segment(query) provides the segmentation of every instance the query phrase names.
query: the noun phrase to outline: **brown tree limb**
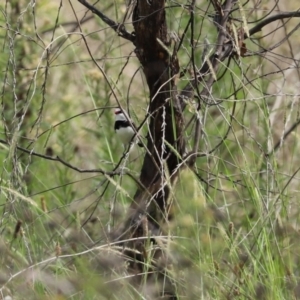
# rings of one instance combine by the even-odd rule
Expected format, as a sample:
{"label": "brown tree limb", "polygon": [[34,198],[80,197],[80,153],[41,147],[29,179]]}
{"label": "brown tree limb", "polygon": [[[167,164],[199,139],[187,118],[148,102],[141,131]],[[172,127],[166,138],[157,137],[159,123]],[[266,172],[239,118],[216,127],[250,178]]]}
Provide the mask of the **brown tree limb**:
{"label": "brown tree limb", "polygon": [[89,3],[85,0],[78,0],[78,1],[93,13],[96,15],[108,25],[120,36],[134,43],[135,43],[135,36],[127,31],[124,25],[125,24],[117,23],[105,15],[99,10],[94,6]]}
{"label": "brown tree limb", "polygon": [[[229,39],[224,43],[224,40],[227,34],[220,30],[218,36],[217,41],[218,39],[216,50],[209,58],[210,61],[214,68],[215,73],[220,62],[228,58],[230,53],[232,53],[234,45],[233,46],[233,41]],[[203,78],[209,71],[209,65],[206,61],[197,74],[197,76],[188,83],[180,93],[181,100],[191,98],[193,97],[195,89],[203,79]],[[296,17],[300,17],[300,11],[295,11],[293,12],[287,12],[278,14],[274,16],[269,17],[259,23],[251,29],[249,31],[249,35],[251,36],[258,32],[265,26],[277,20],[288,18]],[[228,19],[229,14],[232,9],[232,5],[234,5],[236,1],[227,1],[224,5],[224,9],[227,13],[223,15],[218,28],[224,28],[224,25]],[[200,96],[206,96],[208,89],[204,89]],[[185,101],[181,101],[181,105],[183,110],[185,109],[186,103]],[[245,32],[244,39],[249,38]],[[211,85],[208,86],[206,81],[206,85],[209,89]],[[231,9],[229,8],[231,4]]]}
{"label": "brown tree limb", "polygon": [[[161,188],[165,179],[165,174],[160,172],[164,169],[165,162],[171,175],[176,168],[178,163],[178,157],[165,145],[170,144],[177,150],[179,154],[183,154],[184,150],[184,143],[182,131],[183,120],[181,110],[178,103],[175,79],[179,71],[178,61],[175,53],[172,56],[167,49],[170,45],[170,41],[168,37],[164,6],[165,2],[156,0],[151,2],[151,6],[147,1],[138,1],[133,14],[133,24],[135,29],[136,39],[136,54],[143,68],[150,92],[150,103],[149,110],[150,122],[147,146],[149,150],[146,154],[141,172],[140,180],[143,185],[152,191],[153,199],[147,199],[143,197],[144,191],[138,190],[134,199],[144,199],[141,201],[147,201],[142,206],[147,208],[146,214],[152,214],[148,221],[156,223],[168,209],[166,207],[169,190],[168,186]],[[157,169],[157,165],[160,166],[161,171]],[[153,187],[159,190],[154,191]],[[137,206],[134,202],[132,206]]]}
{"label": "brown tree limb", "polygon": [[[265,26],[275,21],[280,20],[287,18],[300,17],[300,11],[298,10],[299,11],[289,12],[279,13],[279,14],[269,17],[259,23],[251,29],[249,31],[249,35],[251,36],[260,31]],[[244,37],[244,39],[248,38],[247,34],[245,32]]]}
{"label": "brown tree limb", "polygon": [[[171,44],[167,31],[165,12],[165,1],[161,0],[138,1],[133,12],[133,23],[135,31],[135,52],[142,66],[150,93],[150,103],[145,120],[149,120],[149,129],[147,139],[147,148],[140,176],[140,185],[135,194],[128,213],[126,221],[120,229],[114,232],[113,240],[128,239],[124,244],[124,248],[137,250],[139,254],[135,251],[124,251],[125,255],[132,258],[130,262],[130,268],[138,272],[142,272],[144,263],[147,259],[146,250],[146,243],[139,241],[130,241],[131,238],[135,238],[152,235],[161,237],[162,231],[161,223],[169,219],[169,199],[170,189],[176,178],[182,162],[179,156],[183,157],[185,149],[183,130],[183,118],[175,82],[179,72],[179,68],[176,51],[172,53],[168,50]],[[156,271],[155,264],[153,260],[153,276],[162,277],[164,272]],[[159,249],[156,253],[156,257],[160,256],[163,250]],[[170,290],[170,294],[176,299],[175,293]],[[164,277],[165,282],[171,281]]]}
{"label": "brown tree limb", "polygon": [[[227,0],[223,5],[223,9],[219,16],[219,23],[213,22],[217,27],[218,31],[218,35],[217,40],[216,47],[214,52],[202,66],[200,70],[195,74],[193,79],[188,83],[180,93],[181,105],[181,109],[184,110],[187,103],[184,99],[192,98],[194,94],[194,90],[198,87],[199,83],[202,82],[204,87],[200,93],[198,93],[198,97],[201,98],[209,95],[209,91],[215,81],[211,73],[210,64],[213,68],[213,72],[216,73],[218,69],[220,63],[230,56],[234,47],[232,39],[228,39],[228,34],[226,30],[226,24],[236,2],[236,0]],[[204,80],[205,75],[207,78]]]}
{"label": "brown tree limb", "polygon": [[[106,171],[102,169],[81,169],[72,165],[64,160],[58,156],[55,157],[38,153],[28,149],[19,146],[15,146],[18,150],[28,154],[34,156],[44,159],[58,162],[71,169],[76,171],[80,173],[100,173],[104,175],[111,176],[124,174],[128,174],[119,170],[110,171]],[[2,139],[0,139],[0,143],[3,144],[7,145],[11,144],[9,142]]]}

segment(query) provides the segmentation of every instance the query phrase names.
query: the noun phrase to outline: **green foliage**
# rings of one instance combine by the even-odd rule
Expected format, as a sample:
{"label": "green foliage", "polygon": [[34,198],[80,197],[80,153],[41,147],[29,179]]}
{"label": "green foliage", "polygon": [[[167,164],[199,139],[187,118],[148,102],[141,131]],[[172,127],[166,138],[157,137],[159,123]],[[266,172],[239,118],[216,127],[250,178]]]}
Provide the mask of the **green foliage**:
{"label": "green foliage", "polygon": [[[125,42],[97,19],[84,22],[78,28],[71,5],[75,7],[76,15],[80,21],[84,14],[83,7],[72,2],[64,2],[60,9],[59,2],[40,1],[34,4],[23,1],[7,2],[0,15],[0,39],[2,51],[0,56],[1,106],[1,139],[8,142],[0,144],[1,178],[0,206],[2,210],[0,221],[0,285],[1,296],[11,295],[15,299],[149,299],[162,285],[166,289],[172,283],[180,299],[299,299],[298,259],[299,215],[298,198],[299,134],[296,125],[291,135],[283,136],[299,119],[298,89],[294,79],[296,73],[279,72],[292,65],[271,56],[236,58],[224,63],[216,75],[218,79],[202,104],[201,112],[202,134],[195,170],[183,170],[169,200],[173,202],[173,218],[164,228],[166,236],[161,242],[169,257],[156,261],[156,249],[149,234],[144,251],[148,254],[144,267],[145,276],[139,286],[122,256],[126,249],[108,242],[108,235],[123,221],[134,195],[144,152],[136,162],[121,161],[122,175],[108,176],[98,172],[79,172],[73,169],[113,171],[125,151],[115,137],[113,127],[113,110],[120,103],[139,124],[145,116],[148,103],[148,90],[131,45]],[[209,50],[213,49],[217,33],[212,24],[209,7],[208,14],[196,6],[194,17],[194,34],[189,29],[178,53],[181,70],[186,73],[179,79],[178,88],[182,89],[193,75],[194,67],[203,64],[204,37],[210,41]],[[181,37],[190,19],[190,10],[179,6],[167,9],[168,27]],[[185,113],[187,146],[190,151],[194,144],[195,122],[188,123],[195,116],[197,99],[189,99]],[[122,20],[125,9],[124,3],[114,2],[114,5],[96,4],[112,18]],[[155,261],[157,269],[163,268],[171,260],[172,264],[165,272],[163,282],[153,276],[151,262]],[[248,50],[258,51],[260,45],[267,47],[271,42],[266,38],[254,44],[246,41]],[[292,49],[279,48],[281,56],[294,58]],[[257,10],[248,18],[254,20],[260,17],[261,12]],[[31,154],[20,150],[17,146],[35,152]],[[147,121],[141,131],[147,134]],[[81,38],[84,33],[89,49]],[[191,39],[195,44],[192,58]],[[200,89],[206,84],[203,79]]]}

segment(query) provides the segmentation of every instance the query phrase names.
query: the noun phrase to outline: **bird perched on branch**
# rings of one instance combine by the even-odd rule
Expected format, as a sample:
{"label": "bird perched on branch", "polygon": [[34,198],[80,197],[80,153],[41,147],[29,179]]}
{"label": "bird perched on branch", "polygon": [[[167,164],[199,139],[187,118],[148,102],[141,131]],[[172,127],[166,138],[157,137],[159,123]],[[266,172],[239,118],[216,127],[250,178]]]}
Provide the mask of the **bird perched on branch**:
{"label": "bird perched on branch", "polygon": [[[123,144],[126,149],[127,149],[130,144],[132,145],[130,149],[130,154],[136,153],[138,150],[136,146],[143,147],[139,134],[137,132],[136,127],[133,121],[119,108],[115,110],[115,123],[114,128],[120,140]],[[136,157],[136,155],[129,155],[132,156]]]}

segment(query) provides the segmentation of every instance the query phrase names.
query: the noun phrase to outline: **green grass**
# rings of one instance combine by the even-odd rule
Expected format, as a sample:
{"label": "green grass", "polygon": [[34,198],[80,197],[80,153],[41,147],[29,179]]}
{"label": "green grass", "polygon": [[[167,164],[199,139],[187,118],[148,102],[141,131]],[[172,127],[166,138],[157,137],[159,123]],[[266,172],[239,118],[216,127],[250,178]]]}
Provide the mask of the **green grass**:
{"label": "green grass", "polygon": [[[273,149],[285,131],[299,119],[298,91],[293,79],[288,75],[271,74],[265,77],[258,76],[273,72],[274,67],[267,59],[252,57],[242,59],[240,64],[231,63],[225,76],[213,86],[211,102],[222,100],[219,105],[202,105],[203,132],[199,152],[208,154],[197,159],[196,166],[198,177],[190,170],[184,170],[172,192],[174,218],[163,226],[165,235],[159,239],[165,255],[157,260],[157,249],[151,239],[151,232],[146,236],[144,276],[139,285],[124,259],[121,244],[109,242],[108,235],[123,222],[136,190],[136,184],[132,177],[125,175],[110,178],[99,173],[80,173],[56,161],[48,160],[19,151],[13,141],[8,145],[0,144],[1,175],[0,190],[1,215],[0,220],[0,298],[11,294],[13,299],[154,299],[158,290],[175,290],[179,299],[266,299],[270,300],[299,299],[299,207],[298,202],[299,134],[297,126],[278,149]],[[107,80],[91,60],[83,43],[78,35],[70,36],[62,48],[56,47],[70,29],[67,25],[57,29],[52,53],[49,58],[50,68],[45,88],[45,68],[33,73],[38,65],[45,66],[44,47],[50,43],[53,31],[43,32],[54,26],[59,6],[45,2],[36,5],[37,30],[45,45],[37,38],[31,8],[24,9],[23,24],[19,29],[20,35],[13,37],[13,31],[1,29],[1,45],[5,50],[0,59],[2,89],[1,139],[15,140],[20,147],[32,149],[37,153],[60,158],[79,169],[100,169],[111,171],[117,164],[124,150],[115,137],[113,127],[113,110],[117,103],[109,87],[111,85],[119,102],[131,111],[131,116],[139,123],[143,120],[148,104],[148,91],[141,71],[134,73],[139,68],[136,58],[127,59],[133,48],[101,24],[89,22],[82,25],[84,33],[104,29],[87,38],[94,57],[107,75]],[[179,10],[167,14],[175,18],[169,25],[181,35],[188,16]],[[190,51],[188,35],[179,54],[182,69],[191,67],[189,60]],[[121,165],[138,179],[143,157],[136,162]],[[7,20],[16,31],[17,8],[8,6]],[[63,22],[75,19],[69,7],[63,6],[59,20]],[[186,131],[188,150],[192,149],[194,127],[190,124]],[[189,102],[185,113],[186,125],[195,112],[194,103]],[[153,275],[151,262],[155,262],[157,269],[165,271],[164,276],[157,278]],[[200,36],[197,41],[196,56],[200,60],[204,36]],[[21,120],[17,113],[27,102],[29,111]],[[189,72],[178,83],[183,87],[190,76]],[[209,153],[228,133],[226,139],[213,153]],[[292,56],[285,48],[279,48],[283,56]],[[206,17],[202,31],[206,31],[210,23]],[[9,51],[9,42],[15,42],[13,53]],[[196,13],[196,24],[200,29],[201,19]],[[106,12],[113,17],[117,12],[108,8]],[[283,91],[273,90],[276,84],[283,87]],[[214,39],[215,33],[209,32],[209,41]],[[224,64],[218,76],[226,69]],[[15,59],[15,66],[8,60]],[[147,123],[142,132],[147,132]],[[40,114],[43,98],[45,102]],[[247,83],[253,79],[253,86]],[[6,21],[1,13],[1,21]]]}

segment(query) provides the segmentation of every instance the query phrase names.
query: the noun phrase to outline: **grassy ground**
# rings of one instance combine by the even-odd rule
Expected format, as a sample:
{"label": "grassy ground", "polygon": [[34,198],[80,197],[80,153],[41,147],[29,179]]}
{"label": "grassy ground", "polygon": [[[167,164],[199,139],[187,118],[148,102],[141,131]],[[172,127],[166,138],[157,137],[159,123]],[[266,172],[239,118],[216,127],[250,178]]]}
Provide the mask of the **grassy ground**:
{"label": "grassy ground", "polygon": [[[164,290],[168,290],[168,282],[151,281],[151,267],[145,262],[145,279],[141,286],[136,285],[121,256],[119,244],[109,244],[106,234],[121,224],[136,188],[133,179],[124,175],[111,179],[96,172],[79,173],[58,161],[49,160],[16,150],[16,144],[40,154],[60,158],[77,168],[112,170],[124,152],[113,133],[113,109],[117,106],[116,97],[125,108],[129,99],[131,115],[138,123],[143,120],[147,106],[147,88],[131,46],[115,35],[103,23],[96,20],[83,24],[81,30],[88,35],[86,40],[99,67],[92,60],[81,38],[79,27],[72,35],[68,35],[73,25],[64,23],[75,19],[70,3],[64,3],[60,11],[58,3],[39,2],[34,8],[21,1],[7,6],[5,15],[1,15],[1,24],[10,24],[10,28],[1,27],[1,44],[5,51],[0,58],[2,90],[2,116],[1,139],[9,139],[10,145],[0,144],[1,178],[0,298],[11,295],[13,299],[153,299],[156,290],[165,284]],[[209,100],[212,105],[202,105],[203,135],[199,151],[206,154],[197,160],[198,176],[188,170],[183,171],[172,196],[174,218],[165,228],[166,236],[160,240],[168,255],[157,262],[159,267],[172,263],[164,276],[171,279],[179,299],[300,299],[299,264],[299,207],[298,203],[299,181],[299,131],[296,125],[299,119],[299,76],[295,61],[298,57],[297,32],[294,37],[269,54],[247,57],[231,63],[225,76],[215,84]],[[213,46],[215,35],[208,17],[202,22],[203,12],[197,7],[197,28],[202,28],[196,39],[196,62],[200,64],[205,34]],[[260,45],[266,48],[294,27],[292,21],[282,29],[254,43],[246,42],[248,50],[257,51]],[[189,15],[179,8],[168,13],[170,27],[181,35]],[[250,15],[249,22],[265,15],[274,2],[266,1]],[[189,63],[190,49],[187,39],[179,54],[182,70]],[[109,5],[102,10],[115,20],[122,20],[121,10]],[[124,165],[124,169],[138,177],[143,154],[137,162]],[[192,147],[193,125],[188,125],[186,132],[188,147]],[[187,123],[194,113],[194,105],[190,101],[185,113]],[[281,25],[277,23],[265,28],[258,36],[262,36]],[[74,10],[80,19],[86,11],[76,3]],[[155,250],[149,239],[148,251],[149,263]],[[179,87],[184,86],[188,75],[179,82]],[[295,9],[291,6],[280,7],[281,11]],[[294,124],[295,128],[286,138],[285,134]],[[59,26],[53,30],[59,11]],[[226,137],[216,151],[209,152]],[[255,4],[249,3],[249,12]],[[17,29],[21,34],[15,35]]]}

